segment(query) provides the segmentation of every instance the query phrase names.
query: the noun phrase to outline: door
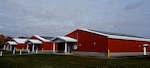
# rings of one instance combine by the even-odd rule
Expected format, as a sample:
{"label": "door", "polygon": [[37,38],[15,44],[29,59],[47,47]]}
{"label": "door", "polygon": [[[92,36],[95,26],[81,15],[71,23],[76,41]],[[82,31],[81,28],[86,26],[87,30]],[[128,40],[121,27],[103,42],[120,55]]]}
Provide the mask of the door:
{"label": "door", "polygon": [[65,43],[58,43],[58,53],[64,53],[65,45]]}

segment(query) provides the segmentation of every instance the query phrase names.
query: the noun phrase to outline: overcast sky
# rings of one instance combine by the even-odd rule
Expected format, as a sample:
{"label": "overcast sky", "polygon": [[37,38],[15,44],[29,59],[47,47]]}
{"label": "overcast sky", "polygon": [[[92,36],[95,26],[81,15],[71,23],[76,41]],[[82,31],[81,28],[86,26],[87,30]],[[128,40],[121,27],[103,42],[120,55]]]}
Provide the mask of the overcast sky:
{"label": "overcast sky", "polygon": [[2,34],[12,36],[30,36],[35,35],[54,36],[58,36],[62,35],[62,36],[78,28],[83,28],[95,30],[111,32],[127,34],[135,35],[143,37],[147,37],[150,38],[150,0],[0,0],[0,34]]}

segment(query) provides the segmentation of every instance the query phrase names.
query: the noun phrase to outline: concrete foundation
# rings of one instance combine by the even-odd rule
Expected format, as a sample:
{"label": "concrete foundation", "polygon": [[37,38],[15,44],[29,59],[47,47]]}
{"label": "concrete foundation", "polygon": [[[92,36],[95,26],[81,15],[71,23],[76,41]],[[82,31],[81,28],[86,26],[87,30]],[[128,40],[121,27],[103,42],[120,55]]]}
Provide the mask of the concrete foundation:
{"label": "concrete foundation", "polygon": [[72,54],[73,55],[86,56],[92,56],[95,57],[93,56],[98,57],[107,57],[107,53],[103,52],[90,52],[78,51],[73,51]]}
{"label": "concrete foundation", "polygon": [[[108,53],[104,52],[91,52],[77,51],[73,51],[72,54],[73,55],[85,56],[89,56],[102,57],[108,58]],[[140,56],[145,54],[142,52],[110,52],[110,57],[114,57],[125,56]],[[147,55],[150,55],[150,52],[147,52]]]}
{"label": "concrete foundation", "polygon": [[[142,52],[111,52],[110,55],[112,57],[125,56],[137,56],[144,55],[144,53]],[[147,52],[147,55],[150,55],[150,52]]]}

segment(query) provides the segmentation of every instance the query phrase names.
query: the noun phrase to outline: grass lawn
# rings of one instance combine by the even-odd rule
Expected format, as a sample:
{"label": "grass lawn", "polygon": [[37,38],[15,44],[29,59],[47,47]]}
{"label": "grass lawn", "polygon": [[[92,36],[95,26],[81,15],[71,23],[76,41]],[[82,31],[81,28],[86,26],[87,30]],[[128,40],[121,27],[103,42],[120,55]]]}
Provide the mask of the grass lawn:
{"label": "grass lawn", "polygon": [[150,66],[150,59],[107,59],[91,58],[86,57],[72,56],[67,56],[51,55],[25,55],[20,56],[15,55],[13,56],[6,56],[0,57],[0,68],[149,68]]}
{"label": "grass lawn", "polygon": [[[2,51],[3,52],[3,56],[12,55],[13,53],[13,51],[0,50],[0,53]],[[16,51],[15,54],[18,55],[19,55],[20,51]],[[26,52],[21,52],[24,53],[28,53]]]}

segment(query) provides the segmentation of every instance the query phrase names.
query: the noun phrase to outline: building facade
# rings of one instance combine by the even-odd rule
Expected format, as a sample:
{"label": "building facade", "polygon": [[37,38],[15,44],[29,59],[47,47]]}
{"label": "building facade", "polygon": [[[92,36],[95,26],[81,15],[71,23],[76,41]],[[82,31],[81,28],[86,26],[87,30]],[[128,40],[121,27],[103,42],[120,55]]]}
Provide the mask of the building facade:
{"label": "building facade", "polygon": [[134,36],[123,35],[110,33],[102,32],[86,29],[78,29],[66,35],[67,36],[72,38],[77,39],[77,50],[73,52],[75,53],[73,54],[80,55],[97,56],[107,57],[116,56],[128,56],[145,55],[150,54],[150,49],[149,45],[150,43],[150,39],[143,38]]}
{"label": "building facade", "polygon": [[30,39],[36,39],[42,42],[41,46],[39,46],[39,50],[48,51],[52,51],[53,49],[53,43],[49,41],[54,37],[41,36],[37,35],[33,35]]}

